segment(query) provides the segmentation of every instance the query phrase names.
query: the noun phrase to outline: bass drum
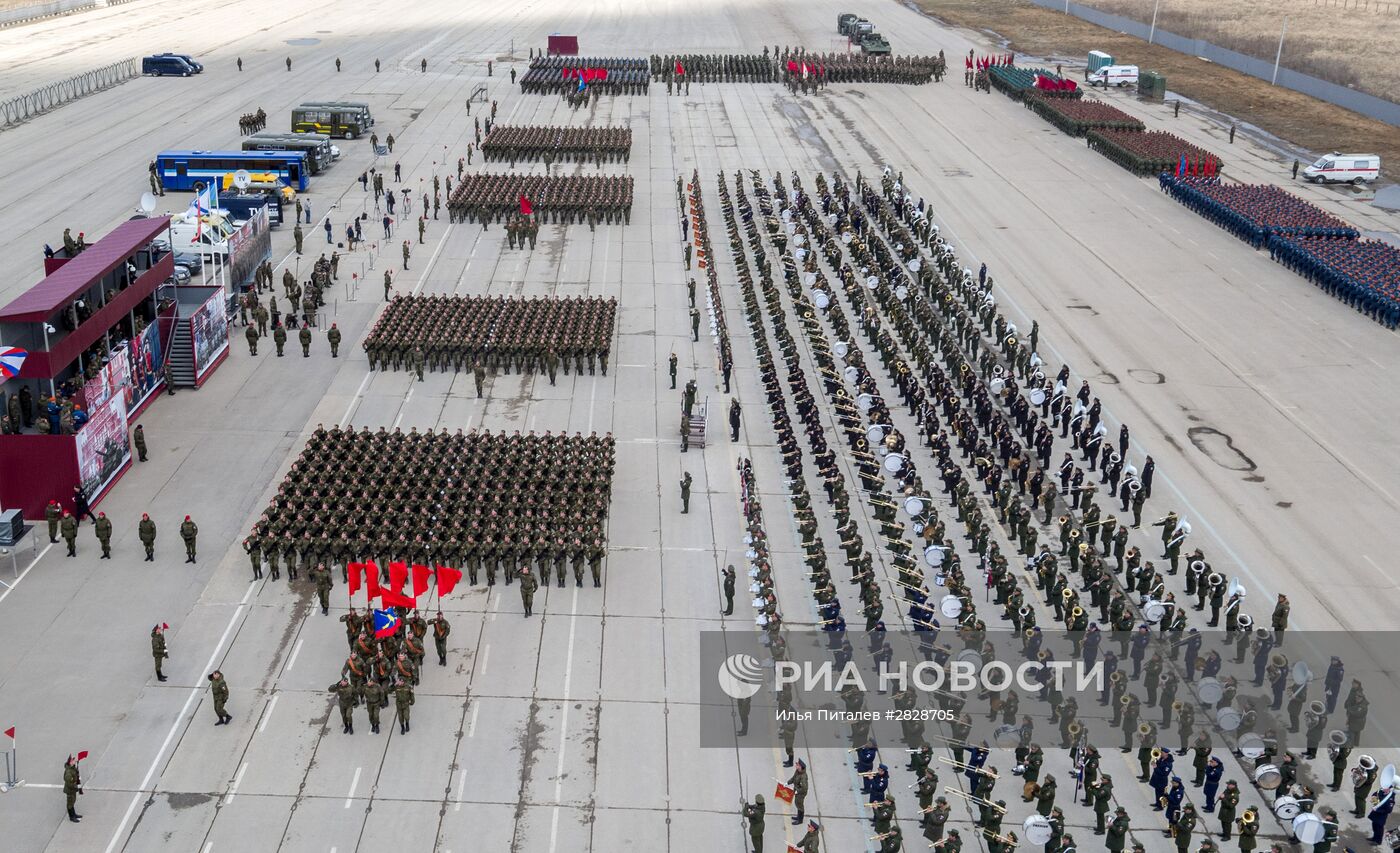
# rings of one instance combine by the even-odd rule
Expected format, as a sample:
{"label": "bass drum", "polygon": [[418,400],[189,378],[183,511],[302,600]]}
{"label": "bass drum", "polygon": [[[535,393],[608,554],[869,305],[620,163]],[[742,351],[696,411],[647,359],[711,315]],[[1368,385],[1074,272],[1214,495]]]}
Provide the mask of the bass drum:
{"label": "bass drum", "polygon": [[1038,814],[1033,814],[1024,821],[1023,828],[1028,845],[1044,846],[1050,842],[1053,832],[1049,819]]}
{"label": "bass drum", "polygon": [[1216,718],[1217,726],[1223,731],[1228,732],[1232,732],[1237,730],[1242,721],[1242,716],[1239,711],[1232,707],[1226,707],[1218,710]]}
{"label": "bass drum", "polygon": [[1326,835],[1326,828],[1323,820],[1317,815],[1310,812],[1302,812],[1292,818],[1292,827],[1294,835],[1302,844],[1316,844],[1322,842]]}
{"label": "bass drum", "polygon": [[924,499],[918,496],[909,496],[904,499],[903,503],[903,507],[905,511],[909,516],[914,517],[920,516],[923,512],[925,507]]}
{"label": "bass drum", "polygon": [[1263,790],[1276,790],[1281,783],[1282,776],[1278,766],[1271,764],[1266,764],[1256,767],[1254,774],[1255,783]]}
{"label": "bass drum", "polygon": [[925,549],[924,554],[925,562],[931,567],[937,567],[942,565],[945,559],[945,553],[943,548],[931,545]]}
{"label": "bass drum", "polygon": [[1295,797],[1287,795],[1283,795],[1278,797],[1274,800],[1273,807],[1274,814],[1281,820],[1291,821],[1303,812],[1300,801]]}
{"label": "bass drum", "polygon": [[959,617],[963,610],[964,606],[961,598],[955,595],[947,595],[940,600],[939,607],[940,612],[946,619],[955,620]]}
{"label": "bass drum", "polygon": [[1046,393],[1044,389],[1040,388],[1036,388],[1030,392],[1029,398],[1032,405],[1039,406],[1045,402],[1046,398]]}
{"label": "bass drum", "polygon": [[1219,702],[1224,694],[1224,688],[1220,681],[1213,677],[1204,677],[1197,683],[1197,692],[1201,701],[1208,705],[1213,705]]}

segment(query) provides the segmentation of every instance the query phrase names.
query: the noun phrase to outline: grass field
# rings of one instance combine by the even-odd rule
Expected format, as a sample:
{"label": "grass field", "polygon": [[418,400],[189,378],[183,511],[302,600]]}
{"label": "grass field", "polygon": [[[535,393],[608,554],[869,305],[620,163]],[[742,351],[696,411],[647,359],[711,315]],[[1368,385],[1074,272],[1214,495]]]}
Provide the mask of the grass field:
{"label": "grass field", "polygon": [[[1400,55],[1400,2],[1388,0],[1231,0],[1227,4],[1211,0],[1162,0],[1157,6],[1157,27],[1191,38],[1198,38],[1255,57],[1274,60],[1285,17],[1288,21],[1281,64],[1294,70],[1390,99],[1395,100],[1396,55]],[[1076,0],[1082,4],[1144,22],[1151,22],[1156,0]]]}
{"label": "grass field", "polygon": [[[1133,64],[1165,74],[1171,91],[1253,124],[1278,137],[1316,152],[1346,149],[1381,154],[1384,177],[1400,180],[1400,132],[1394,127],[1322,101],[1184,54],[1019,0],[915,0],[926,13],[953,24],[1002,36],[1017,51],[1040,57],[1062,57],[1082,61],[1090,49],[1100,49]],[[1394,68],[1395,51],[1374,48],[1375,64],[1381,69]],[[1205,0],[1162,0],[1166,2],[1200,3],[1203,9]],[[1231,0],[1253,5],[1261,0]],[[1302,4],[1307,0],[1280,0]]]}

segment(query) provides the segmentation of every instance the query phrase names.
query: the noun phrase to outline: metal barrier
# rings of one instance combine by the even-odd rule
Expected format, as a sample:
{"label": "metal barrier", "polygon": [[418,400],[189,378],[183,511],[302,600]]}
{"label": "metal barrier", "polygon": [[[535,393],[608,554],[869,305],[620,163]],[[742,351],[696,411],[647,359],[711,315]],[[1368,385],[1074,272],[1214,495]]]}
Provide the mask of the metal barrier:
{"label": "metal barrier", "polygon": [[54,0],[54,2],[40,3],[26,6],[0,10],[0,28],[29,23],[47,18],[79,11],[87,11],[98,7],[93,0]]}
{"label": "metal barrier", "polygon": [[79,98],[114,87],[140,74],[140,64],[138,58],[131,58],[53,83],[25,95],[0,102],[0,129],[8,129]]}

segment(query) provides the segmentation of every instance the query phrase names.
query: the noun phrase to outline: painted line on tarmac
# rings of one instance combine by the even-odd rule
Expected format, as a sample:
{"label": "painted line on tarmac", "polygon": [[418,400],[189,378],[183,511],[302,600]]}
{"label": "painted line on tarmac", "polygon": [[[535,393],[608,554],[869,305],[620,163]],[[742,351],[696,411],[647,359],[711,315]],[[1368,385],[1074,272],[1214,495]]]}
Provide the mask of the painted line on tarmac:
{"label": "painted line on tarmac", "polygon": [[258,732],[260,734],[264,732],[267,726],[280,694],[272,696],[266,705],[262,720],[259,725]]}
{"label": "painted line on tarmac", "polygon": [[553,853],[557,847],[559,816],[563,782],[570,705],[570,688],[572,669],[579,587],[576,585],[573,590],[563,687],[561,695],[561,716],[554,802],[552,810],[549,851]]}
{"label": "painted line on tarmac", "polygon": [[230,804],[233,800],[241,783],[243,777],[248,767],[248,763],[244,762],[240,766],[233,780],[229,790],[222,803],[226,806]]}
{"label": "painted line on tarmac", "polygon": [[344,804],[344,808],[348,809],[351,807],[354,795],[360,779],[362,771],[362,767],[357,767],[354,772],[351,785]]}
{"label": "painted line on tarmac", "polygon": [[44,548],[0,595],[0,602],[3,602],[8,596],[24,579],[27,575],[37,564],[53,547],[55,543],[49,543]]}
{"label": "painted line on tarmac", "polygon": [[[169,729],[161,745],[146,772],[109,843],[105,849],[105,853],[112,853],[117,849],[120,839],[141,799],[162,761],[166,752],[194,702],[201,692],[201,687],[192,687],[184,705]],[[203,670],[207,672],[212,670],[225,645],[243,613],[249,598],[256,587],[250,585],[231,617]]]}

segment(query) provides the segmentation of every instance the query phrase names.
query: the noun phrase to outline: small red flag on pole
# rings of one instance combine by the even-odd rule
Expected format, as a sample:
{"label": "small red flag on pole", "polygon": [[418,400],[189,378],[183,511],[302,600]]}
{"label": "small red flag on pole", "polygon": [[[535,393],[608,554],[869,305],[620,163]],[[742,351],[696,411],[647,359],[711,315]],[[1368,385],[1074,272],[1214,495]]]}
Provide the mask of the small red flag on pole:
{"label": "small red flag on pole", "polygon": [[394,561],[389,564],[389,585],[388,590],[401,594],[408,576],[408,564],[400,561]]}
{"label": "small red flag on pole", "polygon": [[363,563],[349,563],[346,567],[347,572],[348,596],[353,598],[354,594],[360,589],[364,567]]}
{"label": "small red flag on pole", "polygon": [[438,595],[441,596],[449,594],[460,580],[462,576],[462,571],[458,569],[444,566],[438,566],[435,573],[436,577]]}
{"label": "small red flag on pole", "polygon": [[416,607],[416,600],[403,595],[388,589],[381,589],[380,596],[384,608],[401,607],[408,609],[412,609]]}
{"label": "small red flag on pole", "polygon": [[519,199],[519,206],[521,215],[526,216],[532,215],[533,209],[529,200],[525,194],[520,194]]}
{"label": "small red flag on pole", "polygon": [[795,789],[790,787],[778,781],[774,795],[775,799],[780,800],[789,804],[793,803],[795,795]]}
{"label": "small red flag on pole", "polygon": [[380,571],[377,565],[373,560],[364,562],[364,577],[368,600],[372,603],[374,599],[378,598],[381,593],[379,582],[380,578]]}
{"label": "small red flag on pole", "polygon": [[81,751],[77,754],[76,761],[80,762],[86,758],[90,753],[87,750]]}

